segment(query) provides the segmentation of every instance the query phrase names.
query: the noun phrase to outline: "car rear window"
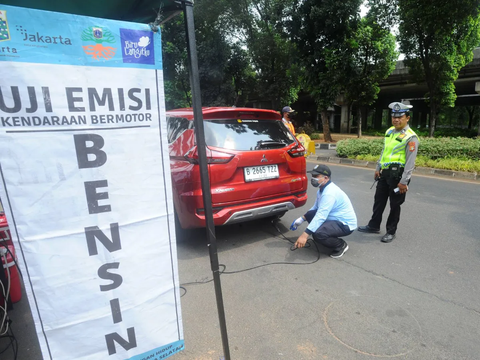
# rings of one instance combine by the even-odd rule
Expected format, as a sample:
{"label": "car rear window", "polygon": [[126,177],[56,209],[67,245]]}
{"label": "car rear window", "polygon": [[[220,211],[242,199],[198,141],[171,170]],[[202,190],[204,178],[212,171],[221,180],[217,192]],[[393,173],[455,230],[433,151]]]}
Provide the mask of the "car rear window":
{"label": "car rear window", "polygon": [[225,119],[221,120],[205,120],[205,136],[207,145],[222,148],[242,151],[281,148],[290,145],[295,141],[293,136],[281,121],[277,120],[258,120],[254,119],[250,120],[241,119]]}

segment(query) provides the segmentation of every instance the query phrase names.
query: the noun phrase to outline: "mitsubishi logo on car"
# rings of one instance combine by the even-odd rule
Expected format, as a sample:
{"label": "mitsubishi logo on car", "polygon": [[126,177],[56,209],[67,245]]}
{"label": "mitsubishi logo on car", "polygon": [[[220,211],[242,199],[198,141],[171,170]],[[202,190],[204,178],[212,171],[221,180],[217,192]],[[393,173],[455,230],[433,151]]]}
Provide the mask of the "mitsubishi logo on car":
{"label": "mitsubishi logo on car", "polygon": [[267,160],[265,155],[263,153],[263,159],[262,157],[261,162],[268,162],[268,160]]}

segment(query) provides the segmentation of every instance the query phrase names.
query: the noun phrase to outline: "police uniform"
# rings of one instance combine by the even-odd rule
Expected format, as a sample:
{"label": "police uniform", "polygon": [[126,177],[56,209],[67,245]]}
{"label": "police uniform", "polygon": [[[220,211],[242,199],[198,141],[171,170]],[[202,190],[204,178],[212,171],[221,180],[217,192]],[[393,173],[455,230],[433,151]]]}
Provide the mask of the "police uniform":
{"label": "police uniform", "polygon": [[[406,196],[406,192],[402,194],[398,188],[398,184],[408,185],[415,165],[415,161],[418,149],[419,140],[416,134],[409,126],[407,122],[403,129],[397,131],[394,125],[388,129],[385,134],[383,151],[377,164],[376,171],[380,173],[376,189],[374,200],[373,213],[368,225],[359,227],[358,230],[364,232],[376,233],[380,232],[380,227],[384,210],[388,199],[390,200],[390,211],[386,225],[386,233],[382,238],[382,242],[390,242],[394,239],[400,217],[401,206],[405,200]],[[388,106],[392,109],[392,118],[399,118],[406,114],[412,106],[403,104],[395,101]]]}

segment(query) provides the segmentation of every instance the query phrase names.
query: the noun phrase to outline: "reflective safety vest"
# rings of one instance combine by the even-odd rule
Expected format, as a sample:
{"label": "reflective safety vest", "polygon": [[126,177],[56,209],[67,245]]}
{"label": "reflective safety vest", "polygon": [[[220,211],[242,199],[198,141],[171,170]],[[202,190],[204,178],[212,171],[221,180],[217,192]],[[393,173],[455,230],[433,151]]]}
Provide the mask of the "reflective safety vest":
{"label": "reflective safety vest", "polygon": [[380,162],[381,169],[385,169],[394,164],[398,164],[404,167],[406,162],[406,148],[409,141],[412,137],[416,136],[415,132],[410,128],[403,130],[399,133],[394,133],[395,127],[393,126],[387,130],[385,134],[384,148]]}
{"label": "reflective safety vest", "polygon": [[292,123],[293,122],[288,121],[284,119],[282,119],[283,122],[294,136],[296,133],[295,134],[295,129]]}

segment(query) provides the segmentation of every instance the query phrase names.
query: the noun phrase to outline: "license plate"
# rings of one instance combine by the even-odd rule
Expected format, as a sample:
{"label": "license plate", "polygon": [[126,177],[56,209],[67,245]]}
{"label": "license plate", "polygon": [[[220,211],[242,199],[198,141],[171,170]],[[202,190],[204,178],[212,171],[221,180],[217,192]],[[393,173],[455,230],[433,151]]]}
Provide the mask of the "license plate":
{"label": "license plate", "polygon": [[262,165],[264,166],[246,167],[244,169],[244,174],[246,182],[256,181],[268,179],[278,178],[279,176],[278,165]]}

